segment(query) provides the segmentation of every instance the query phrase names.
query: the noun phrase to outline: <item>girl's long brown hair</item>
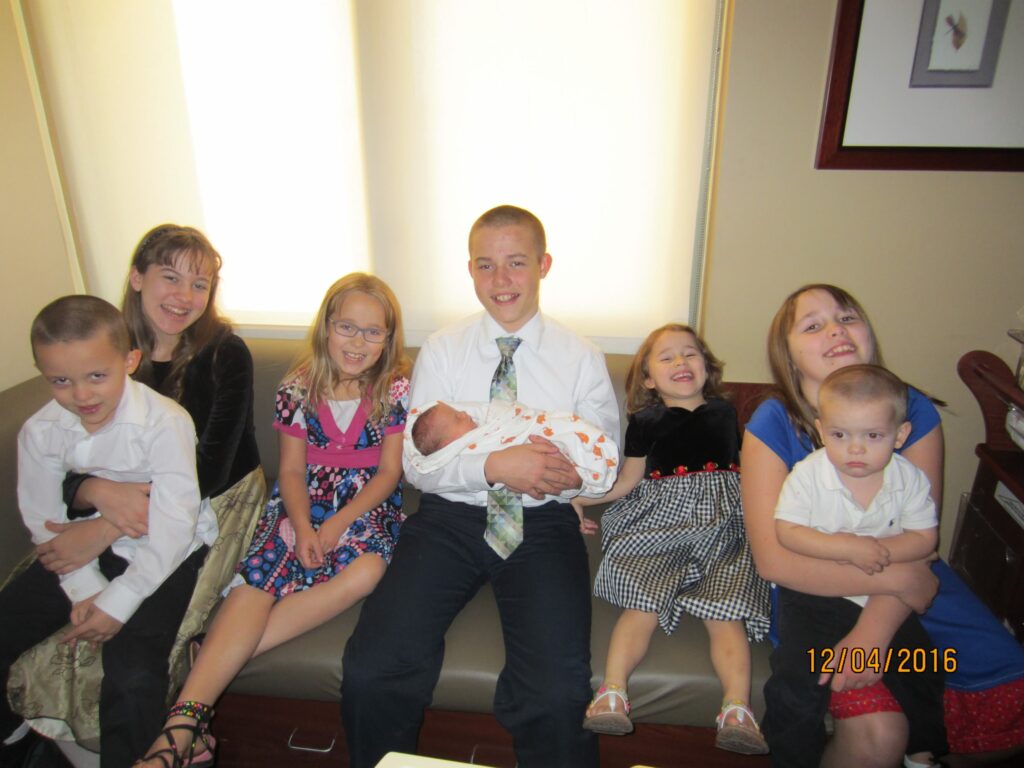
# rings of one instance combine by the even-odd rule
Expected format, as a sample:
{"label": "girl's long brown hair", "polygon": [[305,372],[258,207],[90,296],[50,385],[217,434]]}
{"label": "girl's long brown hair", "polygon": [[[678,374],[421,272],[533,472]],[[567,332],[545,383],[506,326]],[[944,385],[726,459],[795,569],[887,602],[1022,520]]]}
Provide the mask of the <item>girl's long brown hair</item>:
{"label": "girl's long brown hair", "polygon": [[328,397],[341,379],[340,371],[328,353],[328,340],[331,329],[328,322],[350,293],[363,293],[376,299],[383,306],[388,337],[383,343],[383,350],[377,362],[360,376],[358,384],[361,397],[367,399],[371,405],[370,422],[376,422],[383,418],[390,408],[388,393],[395,378],[408,375],[410,364],[404,352],[404,336],[400,306],[395,296],[387,284],[375,276],[363,273],[351,273],[335,282],[328,290],[309,331],[307,351],[286,375],[284,381],[297,380],[310,407],[314,409]]}
{"label": "girl's long brown hair", "polygon": [[632,414],[650,406],[663,403],[662,399],[655,389],[646,387],[644,382],[650,375],[648,359],[658,338],[665,332],[683,332],[691,335],[704,359],[707,377],[702,391],[704,398],[722,398],[721,384],[724,365],[710,350],[705,342],[690,326],[677,323],[669,323],[654,330],[648,335],[635,354],[626,378],[626,413]]}
{"label": "girl's long brown hair", "polygon": [[[183,332],[172,354],[170,370],[160,389],[162,393],[176,400],[181,400],[184,371],[197,354],[208,345],[217,342],[232,330],[230,324],[219,316],[216,307],[216,297],[222,260],[205,235],[195,228],[168,223],[157,226],[146,233],[135,248],[130,266],[141,275],[154,265],[174,267],[178,264],[196,272],[208,267],[211,271],[208,305],[201,317]],[[122,304],[122,310],[134,345],[142,351],[142,358],[134,378],[146,384],[153,384],[152,354],[155,343],[155,336],[143,311],[141,293],[131,286],[131,268],[126,280]]]}

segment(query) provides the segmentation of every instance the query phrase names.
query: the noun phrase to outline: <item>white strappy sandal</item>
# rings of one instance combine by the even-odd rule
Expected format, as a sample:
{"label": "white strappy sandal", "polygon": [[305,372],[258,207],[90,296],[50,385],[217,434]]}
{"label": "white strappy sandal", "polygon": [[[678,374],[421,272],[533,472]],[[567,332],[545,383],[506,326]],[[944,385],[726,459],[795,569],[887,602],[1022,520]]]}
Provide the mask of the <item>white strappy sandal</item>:
{"label": "white strappy sandal", "polygon": [[604,699],[608,700],[609,710],[585,717],[583,724],[583,728],[597,733],[609,735],[624,735],[630,733],[634,730],[633,724],[628,716],[631,709],[630,701],[625,689],[613,684],[601,686],[588,708],[588,712],[599,702]]}
{"label": "white strappy sandal", "polygon": [[[733,700],[725,703],[716,719],[717,730],[715,746],[721,749],[741,754],[755,755],[769,753],[769,747],[760,730],[754,715],[743,702]],[[731,715],[735,715],[737,723],[727,723],[727,718]]]}

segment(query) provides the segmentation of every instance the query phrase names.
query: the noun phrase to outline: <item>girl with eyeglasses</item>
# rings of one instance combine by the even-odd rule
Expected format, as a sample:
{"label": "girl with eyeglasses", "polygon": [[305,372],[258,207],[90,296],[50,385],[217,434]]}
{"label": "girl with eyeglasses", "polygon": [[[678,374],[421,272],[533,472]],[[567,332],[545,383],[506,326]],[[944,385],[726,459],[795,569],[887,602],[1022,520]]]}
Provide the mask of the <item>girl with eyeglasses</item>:
{"label": "girl with eyeglasses", "polygon": [[303,359],[286,375],[276,397],[274,426],[280,437],[280,466],[278,480],[235,579],[161,733],[142,765],[208,765],[213,763],[214,739],[208,730],[213,704],[249,658],[258,655],[329,620],[372,592],[391,559],[404,516],[401,512],[402,436],[406,420],[409,388],[400,310],[392,290],[377,277],[355,272],[337,281],[328,291],[309,333],[309,348]]}

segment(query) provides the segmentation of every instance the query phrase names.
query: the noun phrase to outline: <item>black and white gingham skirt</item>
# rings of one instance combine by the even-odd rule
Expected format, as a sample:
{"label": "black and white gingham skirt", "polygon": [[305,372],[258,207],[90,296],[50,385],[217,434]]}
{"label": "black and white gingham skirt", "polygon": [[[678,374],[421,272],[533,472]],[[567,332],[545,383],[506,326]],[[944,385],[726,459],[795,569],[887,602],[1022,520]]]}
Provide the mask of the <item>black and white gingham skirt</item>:
{"label": "black and white gingham skirt", "polygon": [[744,620],[749,639],[756,642],[766,635],[769,625],[769,586],[756,572],[743,522],[738,473],[733,471],[704,471],[681,476],[642,480],[632,492],[612,505],[601,519],[603,559],[595,580],[595,595],[619,607],[657,613],[660,626],[669,635],[675,630],[684,612],[703,620]]}

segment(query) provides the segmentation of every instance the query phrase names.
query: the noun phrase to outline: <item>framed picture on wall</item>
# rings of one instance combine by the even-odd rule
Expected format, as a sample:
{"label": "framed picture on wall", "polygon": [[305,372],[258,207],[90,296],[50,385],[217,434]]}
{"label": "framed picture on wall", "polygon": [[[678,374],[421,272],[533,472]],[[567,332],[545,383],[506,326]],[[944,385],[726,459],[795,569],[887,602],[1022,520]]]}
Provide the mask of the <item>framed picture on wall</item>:
{"label": "framed picture on wall", "polygon": [[1010,0],[925,0],[910,81],[910,87],[992,87],[1008,13]]}
{"label": "framed picture on wall", "polygon": [[1024,171],[1024,2],[1005,0],[929,0],[839,0],[815,166],[820,169]]}

